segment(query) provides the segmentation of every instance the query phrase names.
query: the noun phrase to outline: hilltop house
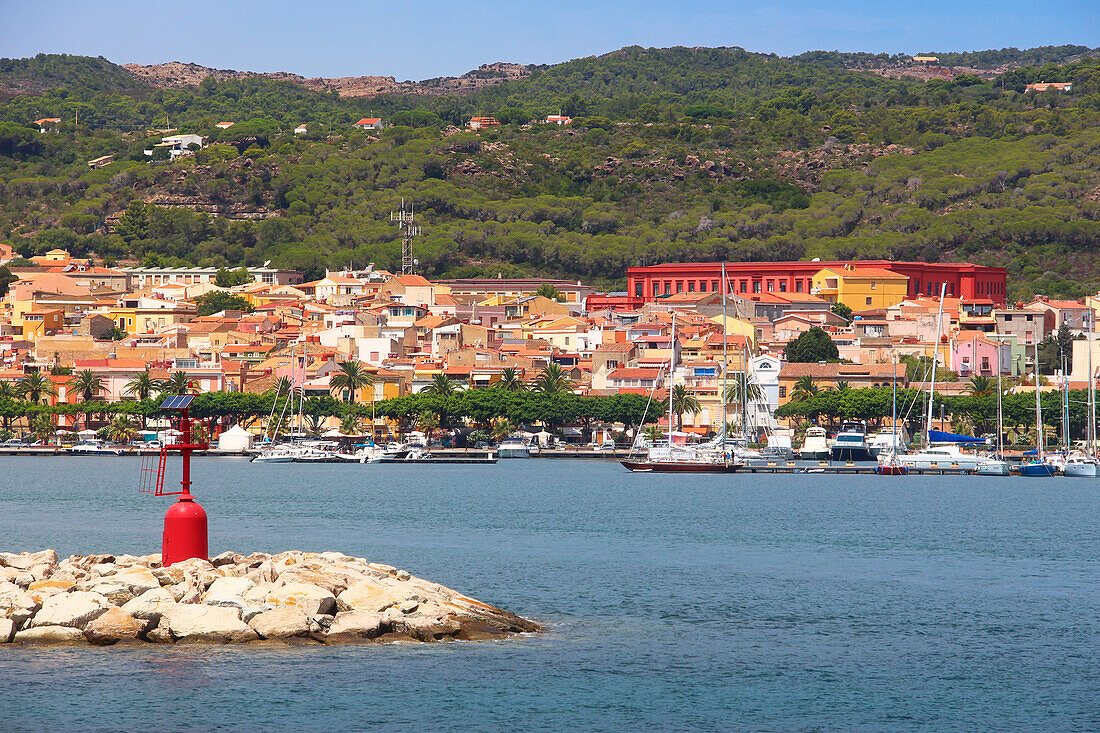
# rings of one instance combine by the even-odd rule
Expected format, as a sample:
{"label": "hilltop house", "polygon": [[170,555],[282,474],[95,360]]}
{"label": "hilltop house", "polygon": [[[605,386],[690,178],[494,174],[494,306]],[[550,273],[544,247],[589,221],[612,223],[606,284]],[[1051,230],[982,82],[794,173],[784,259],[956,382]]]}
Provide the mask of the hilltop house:
{"label": "hilltop house", "polygon": [[33,124],[38,125],[40,133],[45,133],[61,122],[61,118],[52,117],[54,118],[44,118],[35,120]]}
{"label": "hilltop house", "polygon": [[500,124],[493,116],[480,116],[478,117],[472,117],[468,123],[468,127],[475,130],[495,126],[499,126]]}
{"label": "hilltop house", "polygon": [[382,118],[372,117],[370,118],[362,118],[352,126],[358,129],[369,129],[382,130]]}
{"label": "hilltop house", "polygon": [[1049,90],[1060,92],[1070,92],[1072,88],[1072,83],[1066,82],[1043,82],[1039,83],[1026,84],[1025,93],[1035,92],[1041,93]]}

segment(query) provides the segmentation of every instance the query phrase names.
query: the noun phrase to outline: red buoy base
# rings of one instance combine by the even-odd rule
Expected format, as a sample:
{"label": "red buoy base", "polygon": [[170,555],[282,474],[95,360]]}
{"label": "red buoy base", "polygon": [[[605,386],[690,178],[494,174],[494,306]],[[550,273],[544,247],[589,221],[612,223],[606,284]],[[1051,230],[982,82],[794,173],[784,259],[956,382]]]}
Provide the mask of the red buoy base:
{"label": "red buoy base", "polygon": [[162,549],[162,564],[166,567],[178,562],[196,557],[208,560],[207,516],[202,507],[188,494],[183,494],[179,500],[168,509],[165,516]]}

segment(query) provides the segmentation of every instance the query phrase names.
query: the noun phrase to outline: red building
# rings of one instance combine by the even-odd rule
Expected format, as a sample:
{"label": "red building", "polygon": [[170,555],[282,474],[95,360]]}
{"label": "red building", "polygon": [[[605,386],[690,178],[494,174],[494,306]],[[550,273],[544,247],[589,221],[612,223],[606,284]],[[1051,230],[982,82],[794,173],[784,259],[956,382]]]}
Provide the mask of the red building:
{"label": "red building", "polygon": [[[810,293],[813,275],[825,268],[839,269],[849,265],[859,268],[882,268],[909,277],[909,295],[939,295],[941,284],[946,284],[946,296],[966,299],[987,298],[998,305],[1004,305],[1007,273],[1005,268],[959,263],[896,262],[880,260],[857,260],[849,261],[726,262],[728,293],[743,294],[770,292]],[[683,292],[715,292],[720,290],[721,263],[672,263],[652,266],[627,268],[628,294],[648,302],[662,296]]]}

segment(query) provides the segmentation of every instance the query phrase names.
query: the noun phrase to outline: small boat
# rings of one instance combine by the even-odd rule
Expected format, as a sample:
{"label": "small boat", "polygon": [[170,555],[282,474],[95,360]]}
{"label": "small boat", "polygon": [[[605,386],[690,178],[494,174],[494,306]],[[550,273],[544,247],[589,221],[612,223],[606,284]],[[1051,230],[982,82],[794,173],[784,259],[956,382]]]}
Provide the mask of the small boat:
{"label": "small boat", "polygon": [[916,452],[900,456],[899,461],[904,465],[912,469],[953,469],[971,471],[976,471],[984,459],[976,454],[963,452],[955,445],[942,445],[938,446],[932,446]]}
{"label": "small boat", "polygon": [[909,467],[900,462],[897,452],[892,449],[886,452],[880,453],[878,457],[878,464],[873,471],[877,475],[886,475],[891,476],[908,475],[910,471]]}
{"label": "small boat", "polygon": [[1019,468],[1019,472],[1021,476],[1034,477],[1053,477],[1057,475],[1057,469],[1051,462],[1044,460],[1031,460],[1033,461],[1021,464]]}
{"label": "small boat", "polygon": [[290,446],[282,445],[275,445],[262,450],[250,460],[253,463],[289,463],[294,462],[297,451]]}
{"label": "small boat", "polygon": [[866,429],[866,424],[862,422],[850,421],[842,424],[842,429],[837,435],[830,449],[830,459],[840,461],[869,461],[873,459],[867,440]]}
{"label": "small boat", "polygon": [[799,457],[803,460],[828,460],[830,453],[827,437],[827,433],[824,428],[814,426],[807,430],[803,445],[799,452]]}
{"label": "small boat", "polygon": [[632,472],[677,473],[733,473],[739,468],[737,463],[724,463],[704,461],[677,461],[623,460],[619,463]]}
{"label": "small boat", "polygon": [[500,443],[497,453],[500,459],[512,459],[529,458],[531,454],[528,445],[519,438],[508,438]]}
{"label": "small boat", "polygon": [[1088,455],[1080,451],[1073,451],[1067,457],[1063,469],[1063,475],[1070,477],[1080,477],[1095,478],[1100,476],[1100,462],[1094,457]]}
{"label": "small boat", "polygon": [[123,449],[109,447],[97,440],[88,440],[76,444],[66,449],[67,452],[78,455],[114,455],[119,456],[123,454]]}
{"label": "small boat", "polygon": [[979,462],[975,471],[976,475],[989,476],[1008,476],[1011,472],[1011,468],[1007,461],[995,456],[984,456]]}
{"label": "small boat", "polygon": [[789,461],[794,459],[794,453],[791,438],[786,435],[780,435],[773,433],[768,435],[768,445],[760,453],[761,458],[774,461]]}

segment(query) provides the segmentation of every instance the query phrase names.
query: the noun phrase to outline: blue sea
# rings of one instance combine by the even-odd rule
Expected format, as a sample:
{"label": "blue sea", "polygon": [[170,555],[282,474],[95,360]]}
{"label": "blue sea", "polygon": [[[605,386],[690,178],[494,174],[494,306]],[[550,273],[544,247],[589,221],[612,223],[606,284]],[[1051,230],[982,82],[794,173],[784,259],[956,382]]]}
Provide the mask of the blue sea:
{"label": "blue sea", "polygon": [[[547,633],[500,641],[421,645],[254,647],[0,648],[0,731],[293,731],[306,730],[649,731],[1100,731],[1100,482],[1086,479],[773,475],[682,476],[630,474],[610,461],[542,459],[503,461],[494,466],[368,465],[252,465],[241,459],[195,459],[195,494],[210,516],[210,551],[337,550],[403,568],[539,621]],[[59,554],[158,552],[163,513],[172,499],[137,494],[137,459],[0,457],[0,550],[56,549]]]}

